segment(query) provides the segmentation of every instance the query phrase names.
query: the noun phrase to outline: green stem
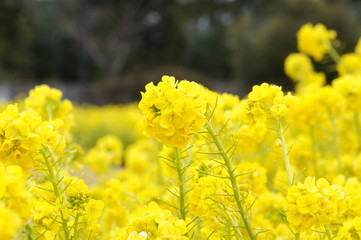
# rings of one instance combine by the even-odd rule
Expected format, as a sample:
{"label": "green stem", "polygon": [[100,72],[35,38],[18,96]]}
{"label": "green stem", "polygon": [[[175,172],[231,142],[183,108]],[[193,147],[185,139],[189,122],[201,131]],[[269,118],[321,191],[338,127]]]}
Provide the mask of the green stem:
{"label": "green stem", "polygon": [[295,240],[300,240],[301,238],[300,237],[300,233],[298,232],[296,233],[295,234]]}
{"label": "green stem", "polygon": [[214,142],[218,149],[218,150],[224,161],[225,166],[228,173],[232,188],[234,197],[240,214],[248,234],[251,240],[255,240],[256,236],[253,231],[250,220],[247,215],[245,210],[242,204],[242,201],[241,196],[233,166],[230,158],[226,152],[222,142],[219,136],[215,131],[208,121],[206,123],[206,128],[208,132],[211,136]]}
{"label": "green stem", "polygon": [[25,230],[26,238],[28,240],[34,240],[34,236],[32,230],[32,229],[28,224],[25,226]]}
{"label": "green stem", "polygon": [[332,234],[330,230],[330,226],[328,224],[326,225],[325,226],[325,233],[328,239],[331,240],[332,240],[333,236],[332,238]]}
{"label": "green stem", "polygon": [[49,120],[53,120],[53,112],[52,108],[50,104],[47,104],[46,106],[46,110],[48,117]]}
{"label": "green stem", "polygon": [[77,240],[79,238],[78,231],[78,225],[79,215],[80,214],[76,213],[74,224],[74,238],[72,239]]}
{"label": "green stem", "polygon": [[175,160],[175,164],[178,176],[179,188],[179,218],[185,220],[186,220],[186,213],[185,198],[185,194],[187,190],[187,187],[185,182],[186,168],[184,168],[182,163],[179,149],[176,146],[174,149]]}
{"label": "green stem", "polygon": [[334,49],[330,43],[330,46],[328,52],[330,56],[336,64],[340,61],[340,56],[336,50],[335,51],[335,47]]}
{"label": "green stem", "polygon": [[278,134],[281,141],[282,151],[285,167],[287,173],[287,177],[289,186],[292,186],[293,184],[293,176],[290,162],[288,154],[288,149],[284,134],[284,130],[280,119],[278,118],[277,117]]}
{"label": "green stem", "polygon": [[[61,194],[61,190],[59,186],[60,182],[61,182],[59,176],[56,175],[53,168],[52,163],[54,163],[54,157],[51,152],[51,150],[47,147],[43,147],[45,148],[40,151],[44,159],[46,166],[49,179],[50,182],[52,183],[53,189],[56,199],[58,199],[60,204],[62,205],[64,201],[63,197]],[[66,217],[65,219],[64,214],[62,210],[60,208],[60,215],[62,222],[62,227],[65,235],[65,239],[67,240],[71,240],[72,239],[70,233]],[[53,161],[49,161],[51,160],[48,158],[52,158]]]}

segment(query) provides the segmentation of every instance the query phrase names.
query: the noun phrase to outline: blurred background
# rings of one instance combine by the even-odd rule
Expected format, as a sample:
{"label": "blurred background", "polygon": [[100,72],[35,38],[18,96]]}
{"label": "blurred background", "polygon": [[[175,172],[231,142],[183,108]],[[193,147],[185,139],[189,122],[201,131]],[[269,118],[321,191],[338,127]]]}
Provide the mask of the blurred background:
{"label": "blurred background", "polygon": [[282,85],[285,90],[292,90],[293,85],[283,73],[283,61],[289,53],[297,51],[296,33],[302,24],[309,22],[315,23],[320,22],[338,32],[339,48],[342,52],[349,52],[353,50],[361,33],[361,1],[357,0],[114,0],[0,0],[0,98],[7,99],[12,98],[20,93],[25,93],[35,85],[45,83],[62,90],[67,98],[79,103],[87,102],[95,104],[124,103],[139,100],[145,84],[151,81],[158,82],[163,74],[174,75],[178,79],[187,79],[201,83],[215,91],[228,92],[244,96],[254,84],[266,82]]}

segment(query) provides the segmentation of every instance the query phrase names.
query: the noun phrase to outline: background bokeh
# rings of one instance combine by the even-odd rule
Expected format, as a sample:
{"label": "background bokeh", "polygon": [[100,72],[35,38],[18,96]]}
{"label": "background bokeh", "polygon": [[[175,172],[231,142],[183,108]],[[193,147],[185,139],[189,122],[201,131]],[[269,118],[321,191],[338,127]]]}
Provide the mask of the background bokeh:
{"label": "background bokeh", "polygon": [[[0,0],[0,98],[9,99],[26,92],[37,84],[45,83],[63,90],[65,97],[80,103],[86,102],[96,104],[121,103],[138,101],[145,84],[151,81],[157,82],[165,74],[200,82],[213,90],[243,95],[251,90],[252,85],[267,82],[282,85],[285,90],[292,90],[292,84],[283,73],[283,61],[289,53],[297,51],[296,42],[296,32],[302,24],[322,22],[329,28],[338,31],[338,49],[344,53],[352,51],[361,33],[361,1],[355,0],[130,0]],[[330,68],[326,71],[332,76],[334,69]]]}

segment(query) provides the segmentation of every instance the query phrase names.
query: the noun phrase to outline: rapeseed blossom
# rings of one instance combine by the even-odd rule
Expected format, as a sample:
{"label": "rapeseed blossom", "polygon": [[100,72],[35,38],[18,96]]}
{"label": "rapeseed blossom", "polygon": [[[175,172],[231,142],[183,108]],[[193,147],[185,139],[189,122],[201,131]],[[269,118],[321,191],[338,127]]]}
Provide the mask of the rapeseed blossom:
{"label": "rapeseed blossom", "polygon": [[[307,24],[299,30],[299,41],[310,49],[288,55],[283,70],[295,84],[295,92],[285,93],[280,86],[264,83],[253,87],[251,92],[244,98],[230,94],[213,92],[198,84],[187,80],[176,81],[174,77],[164,76],[158,84],[148,84],[139,104],[100,107],[78,106],[72,111],[72,103],[61,99],[61,92],[45,85],[34,88],[25,99],[4,108],[0,115],[0,239],[121,240],[172,240],[226,240],[337,239],[361,239],[361,115],[361,89],[359,68],[360,40],[352,53],[338,56],[331,44],[337,34],[323,26]],[[328,53],[333,56],[338,76],[327,84],[324,72],[316,72],[312,60],[320,60]],[[138,121],[143,114],[144,122]]]}
{"label": "rapeseed blossom", "polygon": [[94,147],[91,149],[89,151],[85,157],[85,162],[94,172],[98,174],[107,172],[112,165],[115,164],[120,165],[122,161],[123,148],[123,144],[117,137],[110,135],[106,135],[99,139]]}
{"label": "rapeseed blossom", "polygon": [[312,57],[317,61],[321,61],[325,54],[330,50],[331,46],[331,40],[335,40],[337,33],[332,30],[328,30],[324,25],[319,23],[314,25],[310,23],[306,23],[308,24],[303,25],[297,33],[298,50]]}
{"label": "rapeseed blossom", "polygon": [[146,87],[146,92],[142,93],[142,99],[139,103],[139,107],[145,116],[145,133],[149,136],[153,136],[159,141],[169,146],[176,146],[181,147],[186,145],[191,141],[192,135],[196,133],[202,129],[205,123],[206,102],[202,99],[201,95],[204,90],[202,86],[194,82],[191,82],[184,80],[177,82],[174,77],[167,76],[163,76],[161,81],[156,87],[153,83],[149,83]]}
{"label": "rapeseed blossom", "polygon": [[147,208],[142,211],[139,216],[131,218],[130,219],[129,223],[123,231],[118,229],[112,233],[112,240],[133,239],[144,239],[146,236],[146,239],[180,239],[185,240],[190,239],[185,236],[187,229],[186,224],[183,220],[177,219],[173,216],[170,211],[166,210],[162,210],[155,201],[148,204]]}
{"label": "rapeseed blossom", "polygon": [[0,127],[1,131],[0,136],[0,155],[2,160],[7,164],[19,164],[24,170],[33,167],[39,157],[40,157],[39,150],[42,149],[42,145],[52,146],[54,150],[61,151],[65,145],[64,138],[55,132],[55,127],[47,122],[43,122],[40,116],[37,112],[31,110],[19,112],[17,105],[9,105],[0,115]]}
{"label": "rapeseed blossom", "polygon": [[335,185],[330,185],[326,179],[321,178],[316,181],[314,177],[307,177],[303,183],[299,183],[295,186],[291,186],[288,190],[287,198],[288,202],[287,220],[290,222],[297,232],[302,231],[309,230],[313,227],[321,224],[329,224],[336,219],[339,213],[338,208],[339,203],[345,198],[341,186]]}
{"label": "rapeseed blossom", "polygon": [[72,103],[68,100],[62,100],[62,93],[59,89],[51,88],[47,85],[40,85],[29,91],[29,96],[24,100],[26,109],[30,109],[38,113],[44,121],[51,121],[56,128],[58,132],[60,132],[64,135],[69,135],[69,131],[73,123],[73,118],[72,111],[73,107]]}

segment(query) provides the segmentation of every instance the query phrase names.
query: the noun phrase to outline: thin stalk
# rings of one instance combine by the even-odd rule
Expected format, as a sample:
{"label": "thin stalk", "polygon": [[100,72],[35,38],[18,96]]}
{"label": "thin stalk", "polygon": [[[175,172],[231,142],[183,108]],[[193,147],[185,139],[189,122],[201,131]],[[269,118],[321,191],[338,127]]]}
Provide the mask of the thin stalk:
{"label": "thin stalk", "polygon": [[[58,199],[60,204],[62,205],[64,201],[63,197],[61,194],[61,190],[59,186],[60,179],[59,178],[55,173],[53,168],[52,163],[49,158],[52,158],[54,161],[54,158],[51,153],[49,149],[47,147],[43,147],[45,148],[40,151],[44,159],[46,166],[50,182],[52,183],[53,189],[56,199]],[[67,220],[64,215],[63,211],[60,208],[60,215],[62,223],[62,226],[66,240],[70,240],[72,239],[67,222]]]}
{"label": "thin stalk", "polygon": [[174,149],[175,160],[175,164],[178,176],[179,194],[179,218],[185,220],[186,220],[186,211],[185,198],[185,194],[187,190],[187,186],[185,182],[186,169],[184,168],[183,167],[183,163],[182,163],[179,149],[176,146]]}
{"label": "thin stalk", "polygon": [[236,202],[237,206],[238,209],[244,224],[247,232],[251,240],[255,240],[256,236],[253,231],[250,220],[247,215],[245,210],[242,204],[242,201],[240,191],[238,186],[236,177],[234,173],[234,169],[230,158],[226,152],[222,142],[219,136],[215,131],[208,121],[206,123],[206,127],[207,131],[211,136],[214,142],[218,149],[218,150],[224,161],[226,169],[228,173],[232,188],[233,192],[233,195]]}
{"label": "thin stalk", "polygon": [[328,224],[326,225],[325,226],[325,233],[328,239],[331,240],[333,239],[332,234],[330,230],[330,226]]}
{"label": "thin stalk", "polygon": [[300,237],[300,233],[298,232],[296,233],[295,234],[295,240],[300,240],[301,238]]}
{"label": "thin stalk", "polygon": [[49,120],[53,120],[53,111],[51,105],[47,104],[46,106],[46,110],[48,117]]}
{"label": "thin stalk", "polygon": [[330,46],[328,52],[333,61],[337,64],[340,60],[340,56],[336,50],[335,51],[335,47],[334,49],[330,43]]}
{"label": "thin stalk", "polygon": [[76,213],[76,215],[74,223],[74,239],[78,239],[79,235],[78,234],[78,227],[79,213]]}
{"label": "thin stalk", "polygon": [[284,130],[280,119],[278,117],[277,120],[277,125],[278,135],[281,141],[282,151],[282,155],[284,160],[285,168],[287,173],[287,177],[289,186],[292,186],[293,184],[293,176],[290,162],[288,154],[289,150],[287,146],[287,145],[284,134]]}
{"label": "thin stalk", "polygon": [[25,230],[26,238],[28,240],[34,240],[34,236],[32,230],[32,229],[28,224],[25,226]]}

